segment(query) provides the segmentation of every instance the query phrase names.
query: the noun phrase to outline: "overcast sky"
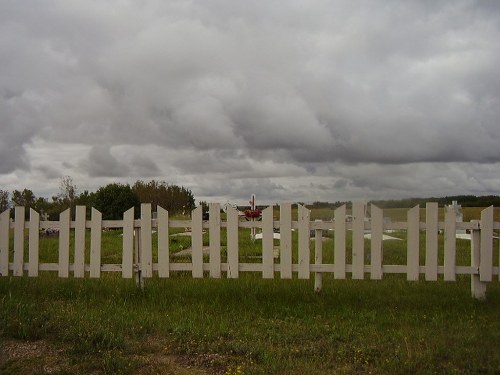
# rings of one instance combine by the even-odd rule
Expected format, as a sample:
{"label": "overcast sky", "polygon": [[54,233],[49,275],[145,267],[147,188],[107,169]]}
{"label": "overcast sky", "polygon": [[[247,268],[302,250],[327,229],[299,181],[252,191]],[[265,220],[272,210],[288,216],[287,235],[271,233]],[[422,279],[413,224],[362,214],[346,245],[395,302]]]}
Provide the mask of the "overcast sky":
{"label": "overcast sky", "polygon": [[258,202],[317,201],[441,196],[459,194],[500,194],[500,1],[431,0],[427,1],[374,0],[274,1],[203,0],[183,1],[14,1],[0,0],[0,190],[31,189],[38,196],[50,197],[58,192],[62,176],[70,175],[79,191],[92,191],[111,182],[131,183],[154,179],[191,188],[196,200],[244,202],[255,192]]}

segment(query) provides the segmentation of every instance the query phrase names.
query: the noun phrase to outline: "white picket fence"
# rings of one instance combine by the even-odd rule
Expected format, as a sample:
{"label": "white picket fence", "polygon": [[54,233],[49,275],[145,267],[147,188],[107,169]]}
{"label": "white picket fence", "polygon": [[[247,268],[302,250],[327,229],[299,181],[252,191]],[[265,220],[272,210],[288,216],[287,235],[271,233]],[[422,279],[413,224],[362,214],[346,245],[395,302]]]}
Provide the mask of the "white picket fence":
{"label": "white picket fence", "polygon": [[[382,209],[371,204],[369,221],[365,217],[366,208],[364,202],[354,202],[351,221],[347,219],[345,206],[335,209],[334,221],[310,221],[310,210],[298,204],[298,221],[292,221],[292,204],[286,203],[280,204],[280,220],[273,220],[273,206],[262,211],[262,221],[240,221],[236,208],[228,207],[226,221],[221,220],[220,203],[209,204],[209,221],[203,221],[201,206],[193,210],[191,220],[170,220],[168,212],[158,206],[157,218],[153,219],[150,204],[141,204],[141,218],[134,221],[134,208],[125,212],[122,220],[103,220],[100,212],[93,208],[90,220],[86,220],[86,206],[77,206],[75,220],[71,222],[69,210],[62,212],[59,221],[41,221],[39,213],[30,209],[30,220],[25,222],[25,207],[15,207],[15,220],[10,220],[8,209],[0,215],[0,276],[24,276],[37,277],[40,271],[56,271],[59,277],[68,278],[72,272],[74,278],[83,278],[87,273],[92,278],[99,278],[102,272],[121,272],[123,278],[135,277],[140,281],[152,277],[156,271],[160,278],[170,277],[171,272],[190,271],[193,278],[203,278],[205,273],[214,278],[221,278],[225,272],[227,278],[238,278],[240,272],[260,272],[263,278],[274,278],[278,272],[281,279],[291,279],[296,272],[299,279],[308,279],[314,274],[316,291],[321,290],[323,273],[333,273],[334,279],[345,279],[350,272],[352,279],[379,279],[385,274],[397,273],[406,274],[408,280],[419,280],[422,273],[426,281],[436,281],[441,274],[445,281],[455,281],[457,275],[470,275],[472,296],[481,299],[485,297],[487,283],[493,281],[494,275],[500,275],[499,268],[494,266],[494,230],[500,229],[500,223],[493,220],[493,206],[483,210],[480,221],[457,222],[454,207],[445,208],[445,222],[438,222],[438,203],[426,203],[426,222],[420,222],[420,207],[416,206],[408,211],[406,222],[384,222]],[[387,230],[407,230],[407,265],[383,265],[383,232]],[[262,263],[239,263],[239,228],[258,228],[262,233]],[[101,237],[103,228],[119,228],[123,230],[122,264],[103,264],[101,260]],[[191,232],[192,254],[190,263],[170,262],[169,228],[189,228]],[[59,263],[39,263],[40,230],[56,227],[59,231]],[[456,266],[456,230],[468,230],[471,234],[471,261],[469,266]],[[227,262],[221,263],[221,228],[227,228]],[[444,264],[438,265],[438,231],[444,231]],[[153,263],[152,228],[158,228],[158,263]],[[334,230],[334,247],[323,249],[323,231]],[[292,263],[292,233],[298,230],[298,263]],[[348,231],[352,231],[352,263],[346,263],[346,239]],[[205,264],[203,256],[203,230],[209,233],[209,261]],[[279,262],[274,262],[274,230],[280,230]],[[420,264],[420,231],[425,231],[425,264]],[[90,228],[90,264],[85,264],[85,238]],[[333,251],[334,264],[323,264],[323,251]],[[70,230],[74,230],[74,262],[70,264]],[[310,231],[315,232],[314,262],[311,262]],[[28,261],[26,264],[24,252],[26,228],[28,232]],[[371,233],[370,247],[366,250],[364,234]],[[13,232],[13,256],[9,255],[10,232]],[[365,264],[365,251],[369,251],[370,264]]]}

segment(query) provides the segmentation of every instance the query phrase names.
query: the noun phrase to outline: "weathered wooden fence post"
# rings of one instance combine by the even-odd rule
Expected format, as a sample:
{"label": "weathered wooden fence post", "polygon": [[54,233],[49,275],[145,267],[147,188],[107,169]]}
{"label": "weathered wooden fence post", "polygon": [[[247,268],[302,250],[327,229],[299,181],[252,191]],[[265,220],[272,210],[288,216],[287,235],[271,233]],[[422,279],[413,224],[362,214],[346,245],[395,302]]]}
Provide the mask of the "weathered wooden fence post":
{"label": "weathered wooden fence post", "polygon": [[[315,264],[322,264],[323,260],[322,243],[322,229],[320,228],[316,228],[315,231]],[[315,272],[315,282],[314,291],[317,293],[321,292],[322,286],[322,273],[320,272]],[[322,221],[318,219],[314,221],[317,222],[321,223]]]}
{"label": "weathered wooden fence post", "polygon": [[475,268],[471,274],[471,293],[473,298],[480,300],[484,300],[486,297],[486,283],[480,281],[479,269],[480,263],[481,233],[478,220],[470,221],[475,224],[475,228],[471,230],[471,267]]}
{"label": "weathered wooden fence post", "polygon": [[10,210],[8,209],[0,214],[0,276],[8,277],[9,273],[9,241],[10,219]]}
{"label": "weathered wooden fence post", "polygon": [[144,289],[145,283],[142,271],[141,262],[141,251],[140,247],[141,243],[141,228],[134,228],[134,263],[135,279],[137,287]]}

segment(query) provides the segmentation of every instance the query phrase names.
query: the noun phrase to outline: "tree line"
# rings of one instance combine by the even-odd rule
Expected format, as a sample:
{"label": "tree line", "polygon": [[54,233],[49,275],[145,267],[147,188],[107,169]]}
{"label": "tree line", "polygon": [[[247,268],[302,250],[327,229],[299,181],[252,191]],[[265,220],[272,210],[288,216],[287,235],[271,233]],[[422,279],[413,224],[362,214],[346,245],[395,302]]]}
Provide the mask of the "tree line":
{"label": "tree line", "polygon": [[[491,206],[500,207],[500,196],[494,195],[481,196],[469,195],[457,195],[455,196],[436,197],[424,198],[409,198],[394,200],[372,200],[367,203],[372,203],[380,208],[411,208],[417,205],[424,206],[428,202],[437,202],[440,207],[451,204],[454,200],[463,207],[487,207]],[[319,209],[324,208],[335,209],[345,204],[348,208],[352,208],[352,201],[339,201],[333,202],[317,201],[306,206],[309,208]]]}
{"label": "tree line", "polygon": [[184,187],[165,183],[167,182],[154,180],[147,182],[138,179],[133,185],[117,183],[111,183],[98,189],[94,192],[84,191],[78,194],[78,190],[70,176],[66,176],[61,179],[59,194],[53,196],[50,200],[44,197],[36,197],[31,189],[15,190],[10,194],[8,191],[0,190],[0,213],[15,206],[24,206],[26,210],[25,216],[28,217],[30,208],[44,215],[49,220],[58,220],[61,212],[69,208],[73,218],[76,205],[83,205],[87,207],[87,217],[90,218],[90,210],[92,206],[102,213],[105,220],[121,219],[125,210],[135,207],[135,217],[140,216],[140,203],[151,203],[153,212],[156,211],[158,205],[173,213],[179,213],[188,212],[195,208],[195,200],[191,191]]}
{"label": "tree line", "polygon": [[437,202],[439,206],[450,205],[453,201],[457,201],[462,207],[487,207],[491,206],[500,207],[500,196],[494,195],[481,196],[469,195],[458,195],[454,196],[448,196],[436,198],[437,197],[425,198],[412,198],[396,200],[377,200],[370,202],[381,208],[411,208],[417,205],[423,206],[428,202]]}

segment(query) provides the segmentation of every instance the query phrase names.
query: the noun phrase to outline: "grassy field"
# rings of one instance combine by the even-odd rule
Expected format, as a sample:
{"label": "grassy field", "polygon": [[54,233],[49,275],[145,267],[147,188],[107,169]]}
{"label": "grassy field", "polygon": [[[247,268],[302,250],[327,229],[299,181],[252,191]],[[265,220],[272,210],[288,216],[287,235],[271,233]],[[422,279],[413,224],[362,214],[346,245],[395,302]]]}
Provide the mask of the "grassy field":
{"label": "grassy field", "polygon": [[[391,208],[383,210],[384,217],[396,222],[405,222],[407,219],[407,211],[410,209],[404,208]],[[480,207],[462,207],[463,221],[479,220],[481,215],[481,211],[486,208]],[[311,215],[311,219],[330,220],[334,218],[334,209],[328,208],[312,209]],[[500,207],[494,207],[494,221],[500,221]],[[439,221],[444,221],[444,208],[440,207],[438,210],[438,215]],[[421,221],[425,221],[425,207],[421,206],[420,211],[420,217]],[[279,210],[275,211],[279,213]]]}
{"label": "grassy field", "polygon": [[323,292],[319,295],[312,293],[312,283],[298,280],[270,281],[248,274],[237,280],[194,280],[180,276],[170,280],[151,280],[142,292],[133,283],[108,276],[101,280],[56,280],[48,276],[37,280],[27,278],[0,280],[0,322],[2,350],[27,343],[45,348],[47,356],[15,356],[1,362],[0,374],[81,373],[126,374],[189,373],[274,374],[384,373],[388,374],[447,373],[498,373],[500,369],[500,290],[498,282],[489,285],[487,302],[480,303],[470,298],[467,279],[452,283],[408,283],[400,277],[387,277],[381,282],[343,281],[325,280]]}
{"label": "grassy field", "polygon": [[[104,274],[101,280],[58,279],[54,273],[44,272],[37,279],[8,277],[0,278],[0,374],[338,374],[422,374],[437,373],[500,374],[500,284],[497,280],[488,284],[487,301],[479,302],[470,298],[470,277],[458,277],[457,282],[407,282],[404,275],[385,275],[382,281],[333,280],[332,275],[324,275],[321,295],[313,293],[313,280],[278,280],[262,280],[260,274],[244,273],[238,280],[216,279],[192,280],[190,273],[174,273],[171,279],[149,279],[144,290],[139,289],[132,280],[123,280],[116,274]],[[121,240],[120,231],[103,232],[103,263],[121,263]],[[405,241],[384,242],[384,264],[406,264]],[[241,230],[240,261],[258,261],[261,244],[250,242],[248,230]],[[57,262],[57,239],[46,236],[40,240],[42,262]],[[457,263],[463,265],[470,261],[469,242],[457,240]],[[189,236],[171,238],[171,250],[176,253],[190,246]],[[332,262],[333,237],[324,242],[325,262]],[[498,265],[498,241],[495,241],[495,264]],[[188,255],[171,261],[190,261]],[[442,235],[440,235],[440,261],[442,265]],[[406,233],[400,232],[394,236],[405,239]],[[425,236],[421,235],[421,248],[424,248]],[[297,237],[294,232],[295,259]],[[222,232],[223,258],[225,236]],[[208,245],[208,235],[203,240]]]}

